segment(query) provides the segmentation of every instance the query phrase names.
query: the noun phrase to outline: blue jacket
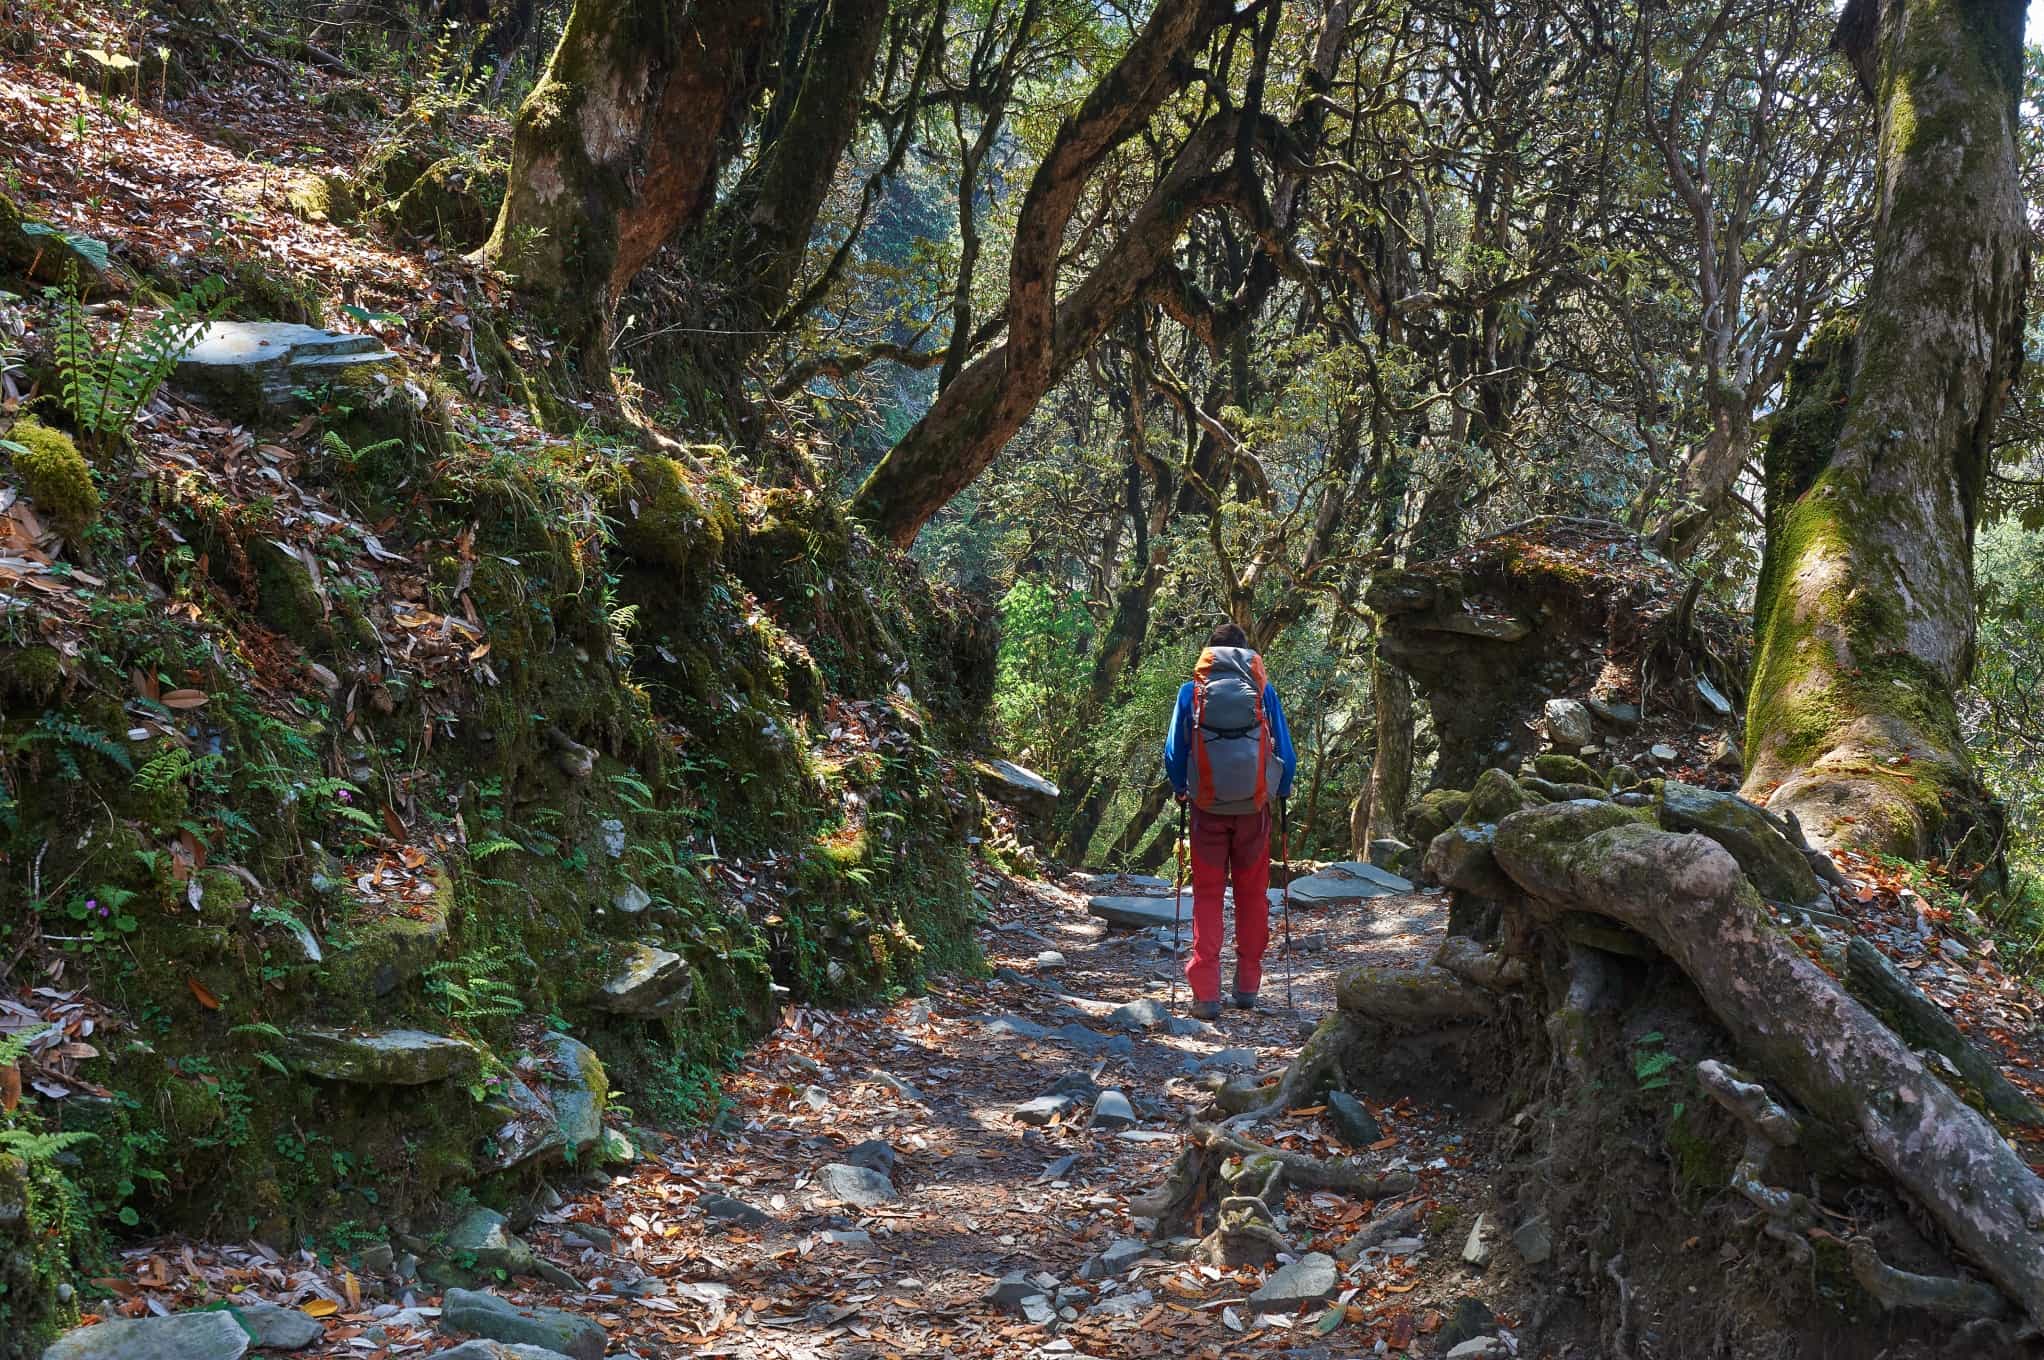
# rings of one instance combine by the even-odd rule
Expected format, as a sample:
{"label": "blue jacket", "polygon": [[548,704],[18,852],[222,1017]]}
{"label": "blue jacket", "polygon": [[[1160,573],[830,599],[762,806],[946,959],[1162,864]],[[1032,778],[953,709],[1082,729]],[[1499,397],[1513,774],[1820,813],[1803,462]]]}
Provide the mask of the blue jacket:
{"label": "blue jacket", "polygon": [[[1194,683],[1189,681],[1180,687],[1174,717],[1164,745],[1165,770],[1174,790],[1182,797],[1187,793],[1193,738],[1192,716]],[[1282,764],[1282,776],[1275,794],[1282,799],[1289,796],[1295,779],[1297,762],[1282,706],[1274,686],[1267,683],[1263,693],[1263,707],[1271,727],[1274,746]]]}

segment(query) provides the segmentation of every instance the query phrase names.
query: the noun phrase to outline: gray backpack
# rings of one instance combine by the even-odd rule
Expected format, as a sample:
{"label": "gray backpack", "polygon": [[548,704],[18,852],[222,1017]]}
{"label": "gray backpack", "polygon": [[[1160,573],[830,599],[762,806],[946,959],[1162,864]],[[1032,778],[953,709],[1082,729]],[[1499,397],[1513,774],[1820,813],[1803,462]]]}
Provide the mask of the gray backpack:
{"label": "gray backpack", "polygon": [[1246,647],[1206,648],[1194,672],[1192,706],[1194,779],[1192,802],[1201,810],[1235,816],[1263,809],[1282,770],[1263,702],[1266,679],[1261,656]]}

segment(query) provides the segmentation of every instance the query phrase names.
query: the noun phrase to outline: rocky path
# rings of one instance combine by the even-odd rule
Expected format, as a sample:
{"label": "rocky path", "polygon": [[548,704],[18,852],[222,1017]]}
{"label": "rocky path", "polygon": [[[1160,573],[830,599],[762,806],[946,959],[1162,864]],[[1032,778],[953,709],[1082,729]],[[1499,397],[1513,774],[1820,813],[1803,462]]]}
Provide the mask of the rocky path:
{"label": "rocky path", "polygon": [[[1275,956],[1264,989],[1272,1009],[1203,1025],[1170,1012],[1169,931],[1113,928],[1087,914],[1081,886],[1021,882],[984,874],[986,977],[942,979],[927,996],[857,1013],[793,1008],[725,1083],[726,1109],[711,1126],[659,1137],[634,1164],[519,1218],[509,1257],[485,1245],[476,1263],[511,1265],[483,1298],[404,1279],[405,1262],[372,1261],[303,1355],[374,1357],[442,1353],[475,1331],[576,1356],[724,1356],[758,1360],[932,1356],[1156,1356],[1508,1353],[1516,1254],[1502,1248],[1483,1277],[1463,1257],[1486,1200],[1454,1110],[1398,1101],[1338,1126],[1325,1110],[1296,1111],[1257,1134],[1303,1153],[1361,1156],[1372,1169],[1413,1172],[1415,1192],[1375,1206],[1330,1193],[1290,1194],[1282,1226],[1307,1263],[1232,1272],[1184,1261],[1148,1240],[1128,1201],[1159,1184],[1182,1145],[1184,1122],[1206,1102],[1205,1073],[1278,1073],[1332,997],[1337,972],[1358,962],[1408,963],[1430,954],[1443,930],[1446,896],[1412,892],[1347,906],[1295,909],[1294,1010],[1285,1010],[1285,967]],[[1361,1231],[1381,1244],[1351,1263],[1337,1253]],[[235,1253],[215,1248],[193,1268],[218,1273]],[[1489,1351],[1461,1342],[1503,1334]]]}

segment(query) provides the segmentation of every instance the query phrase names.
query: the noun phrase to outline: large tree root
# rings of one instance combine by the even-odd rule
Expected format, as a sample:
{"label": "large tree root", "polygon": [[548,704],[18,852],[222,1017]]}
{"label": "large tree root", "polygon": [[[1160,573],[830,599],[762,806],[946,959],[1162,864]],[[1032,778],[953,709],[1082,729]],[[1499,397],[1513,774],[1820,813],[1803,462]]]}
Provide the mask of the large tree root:
{"label": "large tree root", "polygon": [[1500,823],[1495,852],[1506,871],[1535,898],[1530,908],[1553,918],[1566,909],[1596,911],[1649,937],[1689,978],[1712,1013],[1747,1056],[1818,1120],[1856,1138],[1861,1151],[1921,1204],[1963,1251],[2034,1319],[2044,1319],[2044,1186],[1988,1122],[1928,1071],[1912,1050],[1775,929],[1760,899],[1727,851],[1702,836],[1673,834],[1636,823],[1623,808],[1579,803],[1549,805],[1514,814]]}

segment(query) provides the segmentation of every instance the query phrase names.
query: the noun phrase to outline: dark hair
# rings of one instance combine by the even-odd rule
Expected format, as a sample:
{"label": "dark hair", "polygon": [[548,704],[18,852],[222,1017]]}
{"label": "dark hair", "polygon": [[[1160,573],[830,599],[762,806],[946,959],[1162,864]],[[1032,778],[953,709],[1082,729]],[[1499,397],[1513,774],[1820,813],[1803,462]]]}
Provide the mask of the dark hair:
{"label": "dark hair", "polygon": [[1248,648],[1249,641],[1245,631],[1238,625],[1232,622],[1224,622],[1213,629],[1208,638],[1206,646],[1210,648]]}

